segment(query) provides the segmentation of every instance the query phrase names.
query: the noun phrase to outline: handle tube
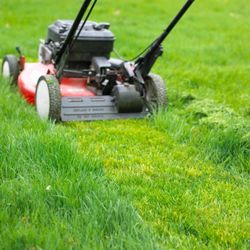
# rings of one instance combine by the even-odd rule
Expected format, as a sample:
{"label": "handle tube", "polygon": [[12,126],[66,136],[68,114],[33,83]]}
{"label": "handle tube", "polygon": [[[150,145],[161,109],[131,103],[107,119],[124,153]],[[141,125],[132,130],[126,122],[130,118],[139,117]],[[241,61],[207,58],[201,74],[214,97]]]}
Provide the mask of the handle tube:
{"label": "handle tube", "polygon": [[187,0],[183,7],[181,9],[168,26],[158,38],[149,46],[144,55],[140,57],[135,61],[136,65],[135,71],[138,76],[138,72],[144,79],[147,76],[157,59],[162,53],[163,52],[161,44],[167,37],[183,16],[193,3],[196,0]]}
{"label": "handle tube", "polygon": [[58,53],[56,58],[55,63],[56,65],[61,62],[60,61],[66,50],[70,47],[75,35],[78,28],[80,24],[82,19],[86,12],[92,0],[85,0],[74,22],[72,26],[66,39],[63,44],[62,48],[61,49]]}
{"label": "handle tube", "polygon": [[162,35],[157,39],[155,44],[154,47],[159,47],[161,44],[167,37],[171,32],[173,29],[183,16],[193,3],[196,0],[188,0],[185,4],[172,21],[169,25],[164,31]]}

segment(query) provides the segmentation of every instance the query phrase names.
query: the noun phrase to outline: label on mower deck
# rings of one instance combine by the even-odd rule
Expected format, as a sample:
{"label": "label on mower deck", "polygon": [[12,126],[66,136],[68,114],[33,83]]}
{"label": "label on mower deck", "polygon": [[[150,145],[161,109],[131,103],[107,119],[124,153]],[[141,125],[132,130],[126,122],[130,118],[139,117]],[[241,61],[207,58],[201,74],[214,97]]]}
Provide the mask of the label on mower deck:
{"label": "label on mower deck", "polygon": [[78,97],[74,98],[70,97],[62,97],[62,104],[61,117],[63,121],[80,120],[105,120],[115,119],[138,118],[144,118],[147,114],[146,112],[138,113],[118,113],[117,109],[116,109],[113,96],[97,96],[93,97]]}

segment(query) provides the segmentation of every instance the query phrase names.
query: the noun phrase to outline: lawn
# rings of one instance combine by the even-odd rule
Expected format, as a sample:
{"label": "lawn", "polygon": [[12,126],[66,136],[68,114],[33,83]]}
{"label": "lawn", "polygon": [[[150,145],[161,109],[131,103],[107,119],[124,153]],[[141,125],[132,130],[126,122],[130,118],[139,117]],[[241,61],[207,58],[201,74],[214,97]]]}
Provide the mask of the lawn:
{"label": "lawn", "polygon": [[[232,1],[204,0],[196,1],[188,13],[164,44],[165,52],[152,70],[164,78],[168,87],[169,107],[167,112],[161,111],[150,118],[139,120],[107,121],[55,124],[39,120],[33,107],[27,105],[5,80],[0,79],[0,222],[0,248],[5,249],[250,249],[250,183],[249,178],[250,166],[250,6],[247,0]],[[116,1],[106,0],[98,3],[90,19],[110,22],[112,31],[116,34],[116,48],[123,57],[132,58],[147,46],[164,28],[184,2],[164,0],[153,1],[139,0]],[[29,60],[36,61],[39,39],[45,37],[47,26],[55,20],[74,18],[81,4],[81,0],[53,2],[46,0],[0,0],[0,56],[14,52],[15,45],[19,45]]]}

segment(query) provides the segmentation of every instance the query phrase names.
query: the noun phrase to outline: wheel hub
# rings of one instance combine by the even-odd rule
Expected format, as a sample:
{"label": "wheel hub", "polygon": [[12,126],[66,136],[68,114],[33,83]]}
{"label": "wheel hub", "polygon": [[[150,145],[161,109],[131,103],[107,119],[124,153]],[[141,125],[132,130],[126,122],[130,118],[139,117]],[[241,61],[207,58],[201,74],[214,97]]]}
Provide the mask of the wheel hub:
{"label": "wheel hub", "polygon": [[10,67],[8,62],[6,60],[3,65],[3,75],[5,78],[9,78],[10,76]]}
{"label": "wheel hub", "polygon": [[39,115],[42,119],[47,119],[49,118],[50,104],[49,90],[47,84],[43,79],[39,84],[37,88],[36,99],[36,108]]}

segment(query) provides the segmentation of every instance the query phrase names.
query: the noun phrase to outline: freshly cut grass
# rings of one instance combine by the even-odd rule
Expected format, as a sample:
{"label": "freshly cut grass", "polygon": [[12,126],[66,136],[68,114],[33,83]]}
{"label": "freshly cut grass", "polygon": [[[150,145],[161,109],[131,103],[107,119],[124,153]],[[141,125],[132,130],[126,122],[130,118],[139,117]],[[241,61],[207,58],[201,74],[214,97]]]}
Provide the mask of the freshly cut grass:
{"label": "freshly cut grass", "polygon": [[68,125],[74,132],[82,152],[91,152],[93,156],[98,155],[105,167],[108,176],[117,182],[125,195],[131,196],[135,205],[144,219],[154,227],[160,238],[160,242],[167,248],[226,248],[247,248],[249,235],[249,215],[248,211],[249,195],[249,182],[247,175],[225,171],[223,167],[215,164],[208,159],[204,161],[204,153],[197,148],[200,144],[178,142],[169,132],[156,129],[154,121],[120,121],[116,122],[83,124],[76,123]]}

